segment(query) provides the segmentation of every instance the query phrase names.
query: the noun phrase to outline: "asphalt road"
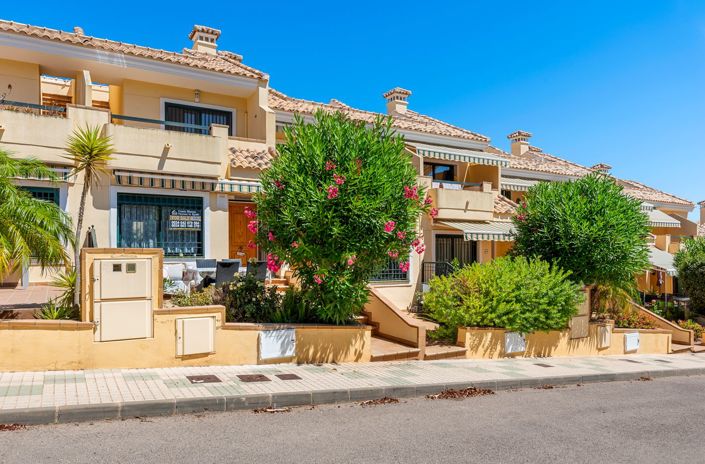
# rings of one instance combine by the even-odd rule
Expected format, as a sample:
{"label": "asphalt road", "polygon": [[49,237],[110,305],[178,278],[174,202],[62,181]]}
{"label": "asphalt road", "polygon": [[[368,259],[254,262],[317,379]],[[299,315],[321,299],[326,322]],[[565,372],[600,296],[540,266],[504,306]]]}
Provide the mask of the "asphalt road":
{"label": "asphalt road", "polygon": [[649,381],[619,382],[557,388],[499,392],[495,395],[454,400],[403,399],[397,404],[362,407],[358,404],[293,409],[289,412],[256,414],[250,411],[104,422],[31,427],[24,430],[0,431],[0,463],[87,463],[116,462],[139,463],[285,463],[437,463],[550,463],[648,463],[705,462],[705,377],[672,377]]}

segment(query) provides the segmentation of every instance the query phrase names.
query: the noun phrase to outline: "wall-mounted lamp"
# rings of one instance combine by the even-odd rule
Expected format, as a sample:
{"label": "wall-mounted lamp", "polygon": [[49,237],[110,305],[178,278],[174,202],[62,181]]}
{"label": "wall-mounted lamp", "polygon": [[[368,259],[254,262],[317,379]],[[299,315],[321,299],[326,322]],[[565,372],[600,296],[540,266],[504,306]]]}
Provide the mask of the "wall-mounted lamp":
{"label": "wall-mounted lamp", "polygon": [[164,147],[167,151],[168,150],[172,148],[172,144],[168,143],[165,143]]}
{"label": "wall-mounted lamp", "polygon": [[196,89],[194,91],[194,101],[195,103],[199,103],[200,101],[200,90]]}

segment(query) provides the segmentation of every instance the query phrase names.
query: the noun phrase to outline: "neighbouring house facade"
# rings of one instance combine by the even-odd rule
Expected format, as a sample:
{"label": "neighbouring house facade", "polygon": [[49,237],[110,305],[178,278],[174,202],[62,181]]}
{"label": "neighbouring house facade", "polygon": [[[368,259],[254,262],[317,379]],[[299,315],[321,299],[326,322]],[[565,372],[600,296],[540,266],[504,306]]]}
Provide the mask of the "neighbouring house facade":
{"label": "neighbouring house facade", "polygon": [[[35,196],[55,201],[75,218],[83,180],[69,175],[71,167],[63,156],[63,147],[74,128],[95,125],[112,138],[116,151],[107,175],[88,199],[84,227],[92,226],[97,247],[163,248],[167,261],[197,258],[257,258],[259,252],[246,247],[252,236],[246,227],[245,208],[259,189],[258,174],[270,164],[283,129],[298,115],[310,121],[316,111],[341,111],[356,120],[370,123],[381,114],[357,109],[336,100],[322,103],[290,97],[269,87],[269,76],[244,64],[240,55],[218,49],[219,30],[195,25],[189,36],[191,47],[176,53],[87,36],[79,27],[70,33],[0,20],[0,147],[20,157],[34,156],[53,166],[62,179],[58,186],[37,178],[17,180]],[[603,164],[589,168],[547,154],[529,144],[530,134],[519,130],[509,136],[511,144],[508,153],[491,145],[489,138],[409,109],[410,91],[396,87],[383,95],[395,129],[403,136],[422,185],[426,187],[438,212],[437,218],[423,217],[420,224],[426,247],[422,255],[413,254],[409,271],[403,273],[394,261],[372,282],[375,288],[400,309],[410,307],[416,294],[432,276],[447,271],[450,262],[484,262],[506,254],[513,243],[511,218],[526,189],[540,181],[568,181],[608,167]],[[697,225],[685,219],[694,204],[632,181],[619,180],[626,193],[642,201],[651,221],[653,254],[675,252],[682,238],[696,234]],[[666,292],[672,272],[661,255],[653,257],[654,270],[643,278],[642,286],[657,293],[660,284]],[[33,267],[3,278],[5,285],[40,283],[51,280],[51,275]]]}

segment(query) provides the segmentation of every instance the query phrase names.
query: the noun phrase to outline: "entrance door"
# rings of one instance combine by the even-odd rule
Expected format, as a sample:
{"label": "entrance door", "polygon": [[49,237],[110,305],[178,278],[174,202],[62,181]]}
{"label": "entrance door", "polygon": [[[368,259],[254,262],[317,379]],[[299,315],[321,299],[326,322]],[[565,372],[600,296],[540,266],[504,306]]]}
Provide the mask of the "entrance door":
{"label": "entrance door", "polygon": [[477,261],[477,242],[473,241],[466,241],[462,235],[435,235],[435,262],[446,262],[450,263],[457,259],[461,265],[471,264]]}
{"label": "entrance door", "polygon": [[255,240],[255,235],[247,229],[247,225],[250,220],[245,216],[244,211],[247,206],[254,211],[255,205],[250,203],[229,202],[229,257],[232,259],[241,259],[243,267],[248,260],[257,258],[257,248],[248,248],[248,243]]}

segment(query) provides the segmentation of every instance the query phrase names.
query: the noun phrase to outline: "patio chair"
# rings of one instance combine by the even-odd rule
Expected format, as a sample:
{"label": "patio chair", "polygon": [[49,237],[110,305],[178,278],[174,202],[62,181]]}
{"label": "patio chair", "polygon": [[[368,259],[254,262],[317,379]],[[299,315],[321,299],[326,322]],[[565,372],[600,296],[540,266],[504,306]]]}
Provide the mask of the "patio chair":
{"label": "patio chair", "polygon": [[248,274],[253,274],[257,280],[261,281],[265,281],[267,277],[267,261],[257,261],[254,265],[250,264],[247,269]]}
{"label": "patio chair", "polygon": [[220,285],[231,281],[233,278],[239,271],[241,260],[227,259],[216,262],[216,271],[215,284]]}

